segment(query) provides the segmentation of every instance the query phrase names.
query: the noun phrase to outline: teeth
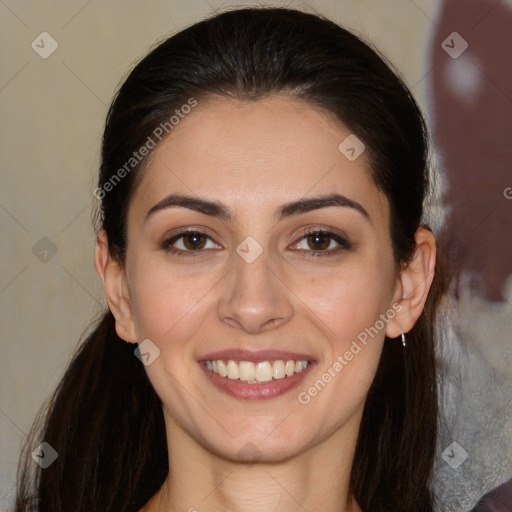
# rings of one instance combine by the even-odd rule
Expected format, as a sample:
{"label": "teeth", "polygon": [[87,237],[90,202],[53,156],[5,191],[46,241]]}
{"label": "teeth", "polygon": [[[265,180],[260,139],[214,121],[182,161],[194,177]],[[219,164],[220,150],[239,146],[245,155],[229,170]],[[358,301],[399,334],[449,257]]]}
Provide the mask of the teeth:
{"label": "teeth", "polygon": [[229,362],[228,360],[227,371],[227,377],[230,379],[235,380],[239,378],[239,368],[237,364],[234,361],[230,360]]}
{"label": "teeth", "polygon": [[256,368],[256,380],[260,382],[267,382],[272,380],[273,370],[272,372],[272,367],[268,361],[266,361],[257,363]]}
{"label": "teeth", "polygon": [[238,380],[252,384],[268,381],[282,379],[286,376],[290,377],[295,373],[302,372],[310,363],[305,360],[296,361],[292,360],[276,360],[272,363],[269,361],[261,361],[257,363],[246,361],[237,362],[233,360],[228,360],[226,364],[223,360],[206,361],[206,366],[208,370],[212,371],[222,377],[226,377],[232,380]]}
{"label": "teeth", "polygon": [[274,379],[280,379],[284,378],[285,374],[285,366],[283,361],[281,360],[276,360],[272,366],[272,375]]}
{"label": "teeth", "polygon": [[223,361],[219,360],[217,362],[218,370],[218,374],[223,377],[226,377],[227,375],[227,370],[226,366]]}
{"label": "teeth", "polygon": [[239,363],[239,379],[242,381],[254,381],[256,377],[256,373],[255,366],[253,362],[243,361]]}

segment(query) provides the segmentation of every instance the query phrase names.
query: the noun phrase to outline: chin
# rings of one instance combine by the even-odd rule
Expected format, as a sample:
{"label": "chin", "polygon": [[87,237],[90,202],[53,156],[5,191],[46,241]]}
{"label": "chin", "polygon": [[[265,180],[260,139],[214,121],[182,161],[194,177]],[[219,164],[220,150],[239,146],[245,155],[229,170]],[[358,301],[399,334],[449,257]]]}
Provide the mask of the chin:
{"label": "chin", "polygon": [[278,462],[285,461],[294,457],[307,450],[311,443],[306,442],[304,432],[300,432],[300,438],[294,436],[294,433],[285,431],[269,436],[268,432],[272,432],[276,427],[274,424],[269,430],[264,432],[260,429],[247,429],[238,435],[233,432],[233,437],[225,437],[222,443],[216,442],[209,443],[210,450],[223,458],[234,461],[249,462]]}

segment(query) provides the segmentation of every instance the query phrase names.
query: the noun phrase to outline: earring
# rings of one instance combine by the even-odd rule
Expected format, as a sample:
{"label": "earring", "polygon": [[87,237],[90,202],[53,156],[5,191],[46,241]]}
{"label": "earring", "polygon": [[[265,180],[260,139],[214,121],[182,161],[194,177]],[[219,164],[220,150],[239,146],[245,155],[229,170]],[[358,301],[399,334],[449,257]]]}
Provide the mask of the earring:
{"label": "earring", "polygon": [[402,332],[401,337],[403,347],[406,347],[405,334],[403,333]]}

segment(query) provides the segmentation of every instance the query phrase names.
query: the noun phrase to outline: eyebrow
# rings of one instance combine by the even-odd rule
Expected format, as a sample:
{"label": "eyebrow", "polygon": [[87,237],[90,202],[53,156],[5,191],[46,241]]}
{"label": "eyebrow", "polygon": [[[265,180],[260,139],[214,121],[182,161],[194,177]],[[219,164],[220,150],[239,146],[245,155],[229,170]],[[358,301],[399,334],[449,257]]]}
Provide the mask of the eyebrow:
{"label": "eyebrow", "polygon": [[[366,209],[359,203],[340,194],[330,194],[307,198],[287,203],[278,208],[274,215],[274,220],[279,221],[290,216],[305,213],[322,208],[334,206],[350,208],[358,212],[371,223],[370,217]],[[164,198],[149,209],[146,215],[146,221],[152,214],[165,209],[175,207],[182,207],[227,221],[233,220],[234,215],[228,207],[219,201],[211,200],[179,194],[170,194]]]}

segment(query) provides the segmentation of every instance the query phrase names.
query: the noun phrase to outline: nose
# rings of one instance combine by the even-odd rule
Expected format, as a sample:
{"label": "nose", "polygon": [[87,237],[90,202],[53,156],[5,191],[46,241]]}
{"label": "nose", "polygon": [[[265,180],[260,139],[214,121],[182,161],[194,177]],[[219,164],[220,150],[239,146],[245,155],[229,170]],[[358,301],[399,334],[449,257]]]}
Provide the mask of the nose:
{"label": "nose", "polygon": [[268,255],[265,249],[256,260],[249,263],[234,253],[232,271],[228,273],[224,281],[225,285],[218,304],[218,314],[220,319],[231,326],[245,331],[251,334],[255,334],[279,327],[287,323],[293,315],[293,306],[291,300],[291,292],[278,275],[276,271],[270,268]]}

